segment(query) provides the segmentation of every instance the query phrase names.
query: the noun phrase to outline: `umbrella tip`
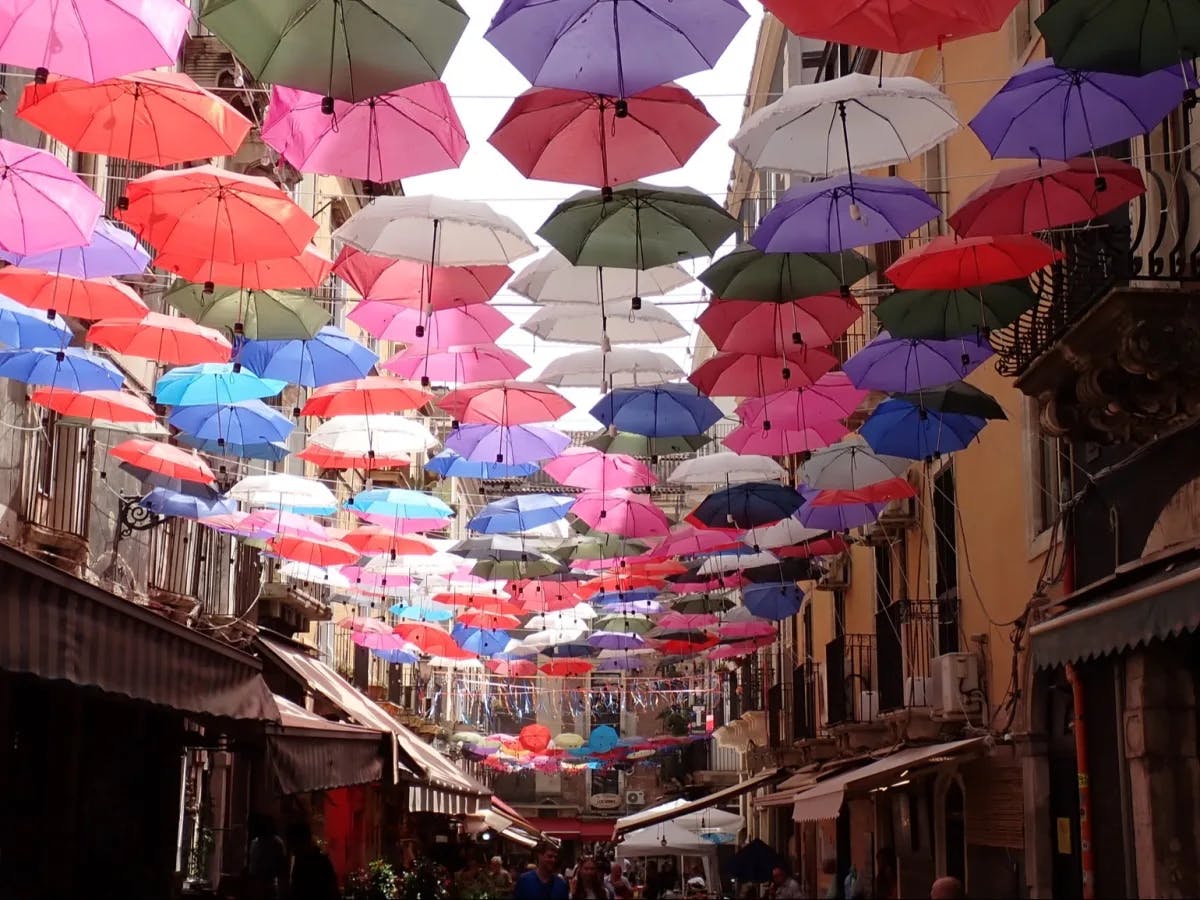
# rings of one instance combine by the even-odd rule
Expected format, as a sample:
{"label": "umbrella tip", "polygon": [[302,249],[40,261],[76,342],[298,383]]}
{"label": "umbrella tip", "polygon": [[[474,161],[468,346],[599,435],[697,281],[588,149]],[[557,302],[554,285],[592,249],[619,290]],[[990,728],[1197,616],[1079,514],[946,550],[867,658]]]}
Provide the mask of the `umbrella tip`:
{"label": "umbrella tip", "polygon": [[335,109],[335,99],[331,96],[324,96],[321,101],[321,112],[326,115],[332,116]]}
{"label": "umbrella tip", "polygon": [[636,296],[631,299],[631,310],[636,311],[640,311],[642,308],[642,299],[640,296]]}
{"label": "umbrella tip", "polygon": [[124,211],[129,209],[129,198],[123,195],[117,199],[117,209]]}
{"label": "umbrella tip", "polygon": [[613,196],[613,188],[609,185],[604,185],[601,189],[601,197],[603,201],[611,200]]}
{"label": "umbrella tip", "polygon": [[48,80],[49,70],[44,67],[39,67],[35,70],[34,79],[34,84],[46,84]]}
{"label": "umbrella tip", "polygon": [[212,281],[205,281],[202,290],[203,294],[208,295],[212,295],[215,291],[215,283]]}
{"label": "umbrella tip", "polygon": [[614,105],[615,117],[618,118],[625,118],[629,116],[628,103],[626,99],[622,98],[617,100]]}

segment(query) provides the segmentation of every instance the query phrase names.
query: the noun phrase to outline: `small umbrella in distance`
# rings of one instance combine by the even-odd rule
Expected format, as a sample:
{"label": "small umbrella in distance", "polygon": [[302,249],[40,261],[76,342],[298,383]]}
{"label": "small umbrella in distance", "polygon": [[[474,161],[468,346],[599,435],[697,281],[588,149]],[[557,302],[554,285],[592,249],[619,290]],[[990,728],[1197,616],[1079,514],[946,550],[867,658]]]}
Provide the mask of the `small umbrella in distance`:
{"label": "small umbrella in distance", "polygon": [[773,621],[781,621],[797,614],[802,607],[805,595],[798,585],[782,583],[764,583],[742,588],[743,604],[755,616]]}
{"label": "small umbrella in distance", "polygon": [[532,425],[507,426],[484,424],[463,424],[446,436],[446,447],[470,461],[493,461],[497,463],[518,464],[535,462],[556,457],[570,446],[571,440],[568,435],[548,427]]}
{"label": "small umbrella in distance", "polygon": [[490,503],[468,522],[469,529],[483,533],[517,533],[557,521],[565,517],[574,501],[573,497],[558,496],[543,494],[535,494],[512,497]]}
{"label": "small umbrella in distance", "polygon": [[452,477],[469,478],[481,480],[495,480],[527,477],[538,471],[538,466],[534,463],[515,464],[488,462],[475,462],[468,460],[449,450],[444,450],[424,465],[425,469],[444,478]]}
{"label": "small umbrella in distance", "polygon": [[586,445],[606,453],[616,453],[654,460],[661,456],[689,456],[712,440],[705,435],[693,435],[650,437],[620,431],[615,435],[606,430],[588,439]]}

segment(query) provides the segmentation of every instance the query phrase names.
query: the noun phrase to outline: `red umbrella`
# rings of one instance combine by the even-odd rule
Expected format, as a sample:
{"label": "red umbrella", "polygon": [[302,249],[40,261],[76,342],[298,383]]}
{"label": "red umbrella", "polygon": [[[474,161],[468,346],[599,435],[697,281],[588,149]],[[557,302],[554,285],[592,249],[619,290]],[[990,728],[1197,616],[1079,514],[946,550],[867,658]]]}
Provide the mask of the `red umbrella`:
{"label": "red umbrella", "polygon": [[668,82],[622,100],[575,90],[535,87],[518,96],[488,140],[527,178],[601,187],[610,187],[682,167],[718,126],[700,101],[683,87]]}
{"label": "red umbrella", "polygon": [[435,656],[448,656],[462,652],[460,648],[447,631],[428,624],[418,623],[402,623],[394,627],[394,631],[406,640],[415,645],[427,654]]}
{"label": "red umbrella", "polygon": [[637,575],[625,575],[609,573],[587,581],[577,587],[580,599],[586,599],[598,593],[627,592],[641,588],[662,588],[665,578]]}
{"label": "red umbrella", "polygon": [[968,288],[1025,278],[1061,259],[1062,253],[1036,238],[1026,235],[963,237],[940,236],[906,253],[886,270],[886,276],[898,287],[904,289],[955,289]]}
{"label": "red umbrella", "polygon": [[905,478],[899,477],[872,484],[856,490],[822,490],[812,500],[812,506],[834,506],[846,504],[883,503],[916,496],[916,491]]}
{"label": "red umbrella", "polygon": [[814,539],[791,547],[777,548],[772,551],[782,559],[805,559],[828,555],[835,555],[847,551],[847,546],[843,537],[838,535]]}
{"label": "red umbrella", "polygon": [[275,259],[265,259],[243,264],[222,263],[200,257],[181,256],[176,254],[159,254],[153,261],[154,266],[180,276],[190,282],[229,286],[249,290],[313,289],[323,284],[329,277],[333,263],[325,253],[310,244],[301,254]]}
{"label": "red umbrella", "polygon": [[11,266],[0,269],[0,293],[29,307],[48,311],[50,318],[59,315],[91,320],[114,317],[129,318],[143,318],[149,313],[148,307],[131,288],[111,278],[83,279],[36,270]]}
{"label": "red umbrella", "polygon": [[494,297],[514,272],[506,265],[432,267],[416,262],[372,255],[346,246],[338,255],[333,271],[354,288],[364,299],[396,302],[420,308],[429,303],[436,310],[483,303]]}
{"label": "red umbrella", "polygon": [[745,353],[717,353],[689,375],[688,380],[707,396],[758,397],[789,390],[808,387],[832,369],[837,363],[836,358],[823,350],[804,347],[791,347],[782,355],[764,355]]}
{"label": "red umbrella", "polygon": [[568,659],[552,660],[541,665],[539,670],[547,675],[554,677],[580,677],[587,674],[593,670],[595,664],[582,659]]}
{"label": "red umbrella", "polygon": [[719,639],[714,635],[710,635],[694,640],[672,639],[651,642],[658,651],[665,655],[681,655],[692,654],[706,650],[716,645]]}
{"label": "red umbrella", "polygon": [[571,411],[574,405],[552,388],[535,383],[511,381],[498,381],[471,385],[451,391],[437,401],[437,405],[449,415],[460,422],[502,425],[519,425],[552,422]]}
{"label": "red umbrella", "polygon": [[419,387],[403,380],[387,376],[369,376],[364,378],[328,384],[313,392],[301,410],[301,415],[310,416],[329,417],[345,415],[368,415],[394,413],[417,409],[429,402],[433,395]]}
{"label": "red umbrella", "polygon": [[656,558],[703,554],[735,547],[740,543],[738,538],[719,530],[699,529],[689,523],[683,523],[671,529],[667,537],[650,551],[650,555]]}
{"label": "red umbrella", "polygon": [[322,469],[340,470],[357,469],[377,470],[403,468],[411,465],[411,460],[407,458],[376,455],[365,453],[346,453],[330,449],[314,444],[310,444],[296,454],[297,457],[313,464]]}
{"label": "red umbrella", "polygon": [[716,300],[710,303],[696,321],[720,351],[771,355],[784,354],[797,347],[805,345],[819,347],[831,345],[862,317],[863,310],[855,300],[835,294],[827,294],[781,303],[746,300]]}
{"label": "red umbrella", "polygon": [[313,566],[325,567],[355,563],[361,555],[356,549],[341,541],[333,540],[322,540],[306,535],[285,534],[271,539],[267,545],[268,550],[285,559],[301,562]]}
{"label": "red umbrella", "polygon": [[157,420],[157,414],[146,402],[136,395],[118,390],[98,390],[78,392],[64,388],[40,387],[34,390],[30,398],[33,403],[47,407],[64,416],[89,419],[99,419],[112,422],[130,422],[147,423]]}
{"label": "red umbrella", "polygon": [[175,365],[188,365],[209,362],[226,362],[231,359],[232,345],[220,332],[197,324],[187,318],[152,312],[140,318],[103,319],[92,325],[86,335],[88,341],[123,354]]}
{"label": "red umbrella", "polygon": [[204,484],[214,482],[213,472],[203,460],[193,452],[176,446],[144,439],[130,439],[110,449],[109,455],[136,467],[179,480]]}
{"label": "red umbrella", "polygon": [[725,446],[739,454],[755,454],[777,457],[824,448],[846,436],[849,431],[841,421],[811,422],[807,425],[789,424],[764,429],[761,425],[742,425],[728,434],[722,441]]}
{"label": "red umbrella", "polygon": [[363,555],[374,555],[389,554],[393,556],[406,555],[418,556],[423,555],[431,555],[437,551],[427,538],[417,535],[411,536],[399,535],[386,527],[373,525],[361,525],[345,534],[342,540]]}
{"label": "red umbrella", "polygon": [[548,728],[539,724],[532,724],[521,729],[518,736],[518,741],[521,747],[532,752],[539,753],[548,747],[551,739],[551,734]]}
{"label": "red umbrella", "polygon": [[[956,232],[963,237],[994,235],[1030,234],[1087,221],[1102,216],[1144,194],[1146,189],[1141,173],[1130,164],[1105,157],[1074,159],[1066,162],[1048,161],[1003,170],[971,194],[947,220]],[[1104,190],[1098,190],[1097,169],[1104,185]]]}
{"label": "red umbrella", "polygon": [[518,616],[472,610],[468,610],[455,618],[459,625],[489,630],[506,629],[515,629],[520,627],[521,623]]}

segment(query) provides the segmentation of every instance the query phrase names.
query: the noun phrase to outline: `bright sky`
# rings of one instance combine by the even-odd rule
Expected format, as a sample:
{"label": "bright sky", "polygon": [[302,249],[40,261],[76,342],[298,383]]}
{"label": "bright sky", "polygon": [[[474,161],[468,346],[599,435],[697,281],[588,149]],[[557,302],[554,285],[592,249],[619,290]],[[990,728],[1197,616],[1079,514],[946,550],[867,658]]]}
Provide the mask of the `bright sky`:
{"label": "bright sky", "polygon": [[[500,0],[459,0],[472,20],[442,80],[448,86],[472,146],[459,170],[406,179],[404,188],[409,195],[430,194],[485,201],[520,224],[539,247],[546,246],[534,234],[560,201],[583,189],[579,186],[526,180],[486,140],[514,98],[529,87],[524,78],[482,37]],[[720,126],[683,169],[644,179],[661,185],[694,187],[722,203],[733,157],[727,143],[739,126],[762,8],[756,0],[742,0],[751,17],[713,70],[683,78],[681,83],[699,97]],[[702,286],[696,281],[671,295],[667,309],[692,331],[693,337],[654,347],[672,356],[685,372],[691,370],[689,350],[696,329],[693,321],[702,309],[698,296]],[[588,347],[545,342],[516,327],[498,341],[533,364],[527,377],[534,377],[553,358]],[[564,392],[580,409],[562,420],[562,428],[589,429],[599,426],[585,411],[599,398],[599,391],[574,390]],[[495,303],[518,324],[530,314],[509,304],[526,302],[504,290]],[[683,264],[695,275],[707,267],[707,259]],[[515,265],[519,269],[536,256]]]}

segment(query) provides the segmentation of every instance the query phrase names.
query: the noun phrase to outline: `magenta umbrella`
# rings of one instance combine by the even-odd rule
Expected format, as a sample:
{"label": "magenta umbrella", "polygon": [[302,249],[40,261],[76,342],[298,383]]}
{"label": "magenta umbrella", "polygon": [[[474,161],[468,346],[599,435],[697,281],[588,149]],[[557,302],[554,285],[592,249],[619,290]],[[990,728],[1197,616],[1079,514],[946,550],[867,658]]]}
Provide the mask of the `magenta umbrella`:
{"label": "magenta umbrella", "polygon": [[807,388],[780,392],[763,397],[753,397],[745,400],[736,408],[735,413],[743,424],[769,430],[773,427],[787,428],[842,419],[852,414],[866,397],[867,392],[854,386],[842,371],[831,371]]}
{"label": "magenta umbrella", "polygon": [[323,96],[277,85],[272,88],[270,105],[262,131],[263,139],[299,171],[347,177],[382,183],[458,167],[469,148],[468,140],[445,85],[435,80],[354,103],[335,99],[332,116],[322,110]]}
{"label": "magenta umbrella", "polygon": [[529,364],[510,351],[491,344],[476,345],[454,345],[427,353],[422,346],[410,346],[382,364],[384,368],[402,377],[413,379],[420,378],[423,387],[434,382],[459,384],[483,381],[499,381],[515,378],[530,368]]}
{"label": "magenta umbrella", "polygon": [[837,363],[836,358],[826,351],[802,346],[788,349],[785,355],[768,355],[728,352],[717,353],[689,375],[688,380],[706,396],[759,397],[788,390],[808,387],[832,369]]}
{"label": "magenta umbrella", "polygon": [[670,529],[665,539],[650,551],[649,557],[657,559],[703,554],[736,547],[740,541],[727,532],[717,529],[700,529],[688,523],[682,523]]}
{"label": "magenta umbrella", "polygon": [[447,348],[451,346],[486,344],[493,342],[512,326],[513,322],[496,309],[484,303],[427,312],[418,308],[385,301],[368,301],[357,304],[347,317],[374,337],[410,345],[419,345],[427,350]]}
{"label": "magenta umbrella", "polygon": [[608,491],[586,490],[578,496],[570,511],[595,530],[625,537],[644,537],[666,535],[669,531],[669,523],[665,514],[648,496],[635,494],[623,489]]}
{"label": "magenta umbrella", "polygon": [[595,449],[583,447],[570,447],[561,455],[543,465],[543,470],[562,485],[602,491],[620,488],[649,487],[657,483],[656,475],[642,462],[625,454],[607,454]]}
{"label": "magenta umbrella", "polygon": [[88,244],[103,212],[102,200],[55,156],[47,152],[5,140],[0,140],[0,250],[17,255],[34,255]]}
{"label": "magenta umbrella", "polygon": [[838,421],[811,422],[806,426],[797,424],[780,426],[773,423],[771,429],[765,429],[760,425],[745,424],[731,432],[722,441],[726,447],[740,454],[754,454],[778,457],[824,448],[846,436],[848,431],[845,425]]}

